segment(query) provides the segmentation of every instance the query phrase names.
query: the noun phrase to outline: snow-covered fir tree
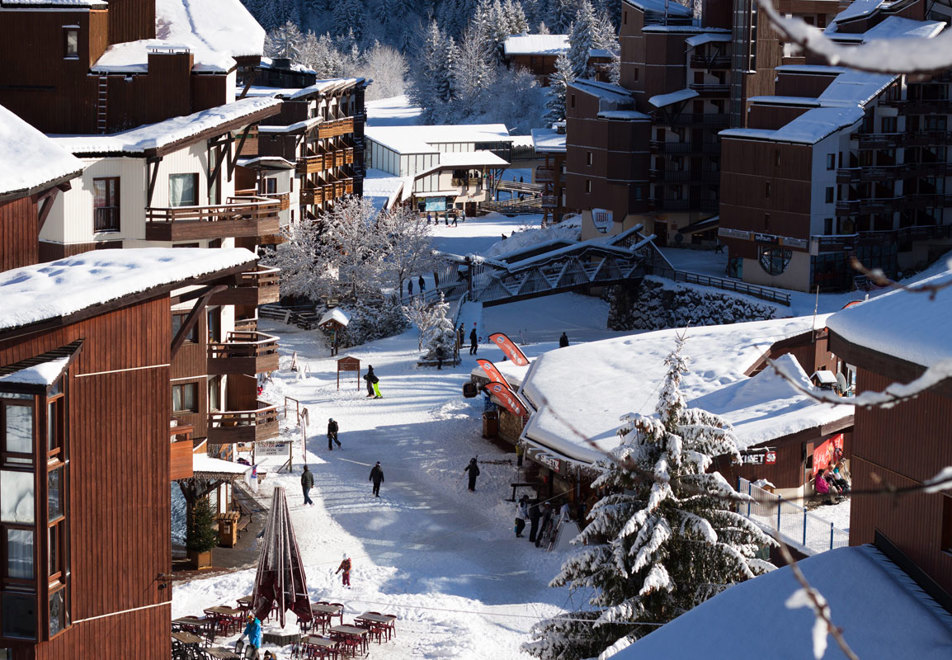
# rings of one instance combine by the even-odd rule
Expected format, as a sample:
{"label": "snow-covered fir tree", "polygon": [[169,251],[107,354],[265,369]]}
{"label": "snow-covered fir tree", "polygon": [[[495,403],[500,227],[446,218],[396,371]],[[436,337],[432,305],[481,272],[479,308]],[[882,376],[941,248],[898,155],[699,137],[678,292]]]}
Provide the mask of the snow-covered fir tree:
{"label": "snow-covered fir tree", "polygon": [[333,10],[334,28],[334,33],[338,35],[345,35],[351,30],[356,41],[359,41],[363,33],[364,19],[364,14],[365,8],[360,0],[336,0]]}
{"label": "snow-covered fir tree", "polygon": [[299,27],[293,22],[289,20],[279,26],[267,32],[265,42],[265,55],[272,57],[289,58],[299,61],[300,49],[304,39]]}
{"label": "snow-covered fir tree", "polygon": [[431,21],[426,40],[411,71],[409,95],[413,102],[423,108],[424,121],[432,122],[440,119],[445,105],[451,102],[456,96],[455,66],[456,62],[456,47],[454,41],[443,34],[436,22]]}
{"label": "snow-covered fir tree", "polygon": [[591,74],[589,64],[590,50],[599,47],[600,26],[591,3],[587,0],[582,0],[578,7],[577,13],[569,34],[569,46],[568,57],[572,65],[573,72],[576,78],[588,78]]}
{"label": "snow-covered fir tree", "polygon": [[318,79],[327,79],[345,76],[345,59],[337,49],[329,35],[323,34],[319,37],[309,30],[301,45],[297,61],[315,71]]}
{"label": "snow-covered fir tree", "polygon": [[529,23],[524,8],[519,0],[505,0],[502,6],[502,15],[509,35],[518,34],[529,33]]}
{"label": "snow-covered fir tree", "polygon": [[457,336],[453,322],[449,317],[450,304],[445,301],[443,293],[440,292],[439,300],[431,304],[431,313],[433,322],[428,332],[426,361],[444,361],[449,362],[454,360]]}
{"label": "snow-covered fir tree", "polygon": [[549,7],[546,22],[552,32],[556,34],[564,34],[568,33],[576,17],[576,13],[578,5],[578,0],[549,0]]}
{"label": "snow-covered fir tree", "polygon": [[570,61],[565,53],[560,53],[556,60],[555,69],[549,76],[549,86],[547,90],[546,112],[545,120],[551,124],[565,119],[566,107],[565,103],[567,86],[573,82],[576,78]]}
{"label": "snow-covered fir tree", "polygon": [[592,486],[606,493],[589,514],[589,523],[573,543],[585,545],[565,562],[552,584],[587,593],[590,607],[546,620],[532,627],[533,640],[523,648],[536,657],[571,660],[594,657],[621,638],[635,640],[654,629],[637,622],[668,622],[735,583],[769,571],[773,566],[755,557],[760,547],[774,543],[759,527],[732,509],[738,496],[719,473],[707,473],[714,457],[724,455],[739,456],[732,429],[724,420],[703,410],[687,408],[681,389],[681,378],[688,371],[682,352],[683,338],[678,338],[676,348],[666,359],[667,372],[654,415],[627,414],[619,431],[620,445],[598,466],[601,473]]}

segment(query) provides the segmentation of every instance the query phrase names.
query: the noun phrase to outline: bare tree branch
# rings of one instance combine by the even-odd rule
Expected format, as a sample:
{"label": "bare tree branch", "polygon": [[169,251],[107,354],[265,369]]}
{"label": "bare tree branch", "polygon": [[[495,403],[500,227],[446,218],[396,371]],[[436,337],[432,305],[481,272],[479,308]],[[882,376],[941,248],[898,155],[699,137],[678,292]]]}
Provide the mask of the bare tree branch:
{"label": "bare tree branch", "polygon": [[903,285],[888,278],[880,268],[870,269],[866,267],[855,257],[851,257],[851,267],[865,276],[877,286],[884,287],[894,290],[900,290],[912,293],[929,293],[929,300],[934,300],[937,293],[941,290],[952,286],[952,279],[938,284],[931,284],[927,283],[907,285]]}

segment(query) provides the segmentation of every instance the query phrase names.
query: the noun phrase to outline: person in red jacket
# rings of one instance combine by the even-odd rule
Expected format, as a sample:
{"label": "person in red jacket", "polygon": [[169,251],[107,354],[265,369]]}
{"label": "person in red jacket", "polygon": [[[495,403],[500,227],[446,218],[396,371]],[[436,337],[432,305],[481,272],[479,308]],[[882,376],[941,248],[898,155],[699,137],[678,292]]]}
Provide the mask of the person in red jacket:
{"label": "person in red jacket", "polygon": [[350,587],[350,581],[351,561],[345,552],[342,561],[335,573],[342,573],[342,582],[343,586]]}

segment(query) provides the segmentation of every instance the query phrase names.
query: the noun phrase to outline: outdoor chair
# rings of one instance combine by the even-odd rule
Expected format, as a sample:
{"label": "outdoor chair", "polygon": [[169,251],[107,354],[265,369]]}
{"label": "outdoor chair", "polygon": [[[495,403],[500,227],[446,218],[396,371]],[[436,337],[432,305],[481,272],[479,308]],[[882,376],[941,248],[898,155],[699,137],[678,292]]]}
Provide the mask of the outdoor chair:
{"label": "outdoor chair", "polygon": [[388,625],[388,639],[395,636],[395,626],[397,618],[396,615],[390,614],[385,615],[393,618]]}

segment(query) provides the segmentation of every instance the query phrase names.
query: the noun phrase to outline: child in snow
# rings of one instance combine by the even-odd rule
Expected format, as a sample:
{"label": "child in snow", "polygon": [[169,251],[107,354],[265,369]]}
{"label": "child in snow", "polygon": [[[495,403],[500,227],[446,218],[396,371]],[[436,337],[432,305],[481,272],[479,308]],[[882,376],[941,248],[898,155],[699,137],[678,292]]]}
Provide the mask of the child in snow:
{"label": "child in snow", "polygon": [[342,573],[342,582],[343,586],[350,587],[350,581],[351,561],[345,552],[343,555],[343,559],[335,573]]}
{"label": "child in snow", "polygon": [[466,468],[464,468],[464,473],[468,472],[468,489],[471,491],[475,491],[476,478],[480,473],[477,463],[477,458],[472,458]]}

